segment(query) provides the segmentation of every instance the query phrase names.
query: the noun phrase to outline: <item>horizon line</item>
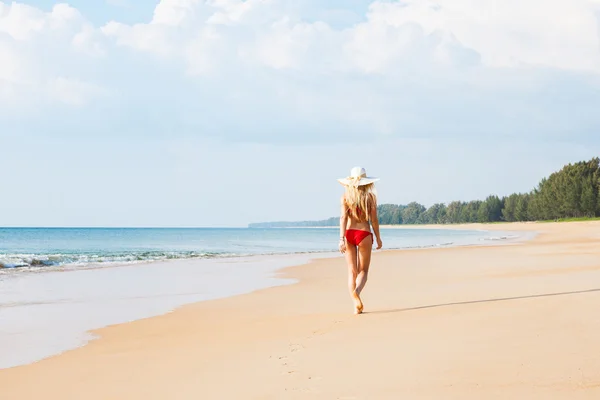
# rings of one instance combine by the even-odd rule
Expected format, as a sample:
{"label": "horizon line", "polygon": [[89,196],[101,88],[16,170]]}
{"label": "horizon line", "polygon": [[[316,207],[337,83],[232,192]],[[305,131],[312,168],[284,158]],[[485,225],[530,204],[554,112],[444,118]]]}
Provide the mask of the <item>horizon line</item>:
{"label": "horizon line", "polygon": [[14,225],[10,226],[0,226],[0,229],[234,229],[249,228],[248,224],[245,226],[32,226],[34,225],[28,226],[27,225],[21,226]]}

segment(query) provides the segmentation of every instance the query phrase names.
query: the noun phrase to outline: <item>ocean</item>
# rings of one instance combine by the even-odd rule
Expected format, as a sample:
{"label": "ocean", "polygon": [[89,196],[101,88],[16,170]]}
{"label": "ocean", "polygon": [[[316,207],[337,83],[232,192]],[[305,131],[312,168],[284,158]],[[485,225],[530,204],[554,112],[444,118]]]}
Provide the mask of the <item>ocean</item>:
{"label": "ocean", "polygon": [[[277,271],[283,267],[303,264],[314,258],[343,257],[337,250],[339,229],[322,228],[270,229],[231,228],[169,229],[101,228],[0,228],[0,368],[7,368],[33,362],[84,345],[95,337],[89,331],[103,327],[167,313],[185,304],[241,294],[264,288],[295,283],[277,276]],[[381,232],[384,249],[412,249],[512,242],[521,238],[522,233],[454,230],[383,228]]]}

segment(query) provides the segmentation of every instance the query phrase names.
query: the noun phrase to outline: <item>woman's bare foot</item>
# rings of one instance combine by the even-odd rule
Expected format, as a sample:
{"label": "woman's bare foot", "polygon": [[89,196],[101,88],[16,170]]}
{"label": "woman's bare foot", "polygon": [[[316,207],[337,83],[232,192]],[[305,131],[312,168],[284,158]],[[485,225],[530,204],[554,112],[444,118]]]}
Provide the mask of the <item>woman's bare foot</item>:
{"label": "woman's bare foot", "polygon": [[353,300],[354,300],[355,312],[353,313],[357,314],[361,314],[363,311],[364,306],[363,305],[362,300],[361,300],[359,295],[354,291],[352,294]]}

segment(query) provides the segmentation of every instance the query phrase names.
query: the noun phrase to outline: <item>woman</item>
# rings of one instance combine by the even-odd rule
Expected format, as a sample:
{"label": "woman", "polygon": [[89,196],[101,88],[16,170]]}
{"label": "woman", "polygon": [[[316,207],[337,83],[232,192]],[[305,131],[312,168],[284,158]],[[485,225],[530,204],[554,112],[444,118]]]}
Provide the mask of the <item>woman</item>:
{"label": "woman", "polygon": [[342,254],[346,254],[346,258],[348,266],[349,290],[354,301],[355,315],[363,312],[363,305],[360,295],[366,283],[371,257],[372,248],[374,243],[370,223],[372,224],[377,242],[377,250],[383,246],[380,236],[377,212],[377,200],[374,185],[378,178],[367,177],[365,169],[360,167],[356,167],[352,169],[349,177],[337,180],[347,189],[341,199],[340,236],[339,249]]}

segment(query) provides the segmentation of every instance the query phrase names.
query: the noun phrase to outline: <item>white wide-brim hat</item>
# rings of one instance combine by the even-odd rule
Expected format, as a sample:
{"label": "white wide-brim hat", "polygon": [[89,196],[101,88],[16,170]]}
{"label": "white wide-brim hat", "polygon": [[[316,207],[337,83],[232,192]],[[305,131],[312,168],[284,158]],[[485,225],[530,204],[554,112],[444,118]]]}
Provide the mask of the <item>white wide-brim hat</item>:
{"label": "white wide-brim hat", "polygon": [[370,184],[380,180],[379,178],[373,177],[368,177],[364,168],[360,167],[354,167],[351,171],[349,177],[343,178],[338,179],[338,182],[345,186],[351,185],[356,186],[361,186]]}

